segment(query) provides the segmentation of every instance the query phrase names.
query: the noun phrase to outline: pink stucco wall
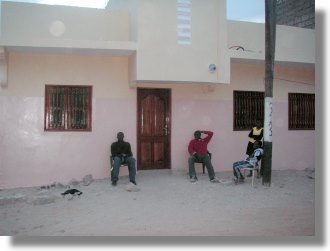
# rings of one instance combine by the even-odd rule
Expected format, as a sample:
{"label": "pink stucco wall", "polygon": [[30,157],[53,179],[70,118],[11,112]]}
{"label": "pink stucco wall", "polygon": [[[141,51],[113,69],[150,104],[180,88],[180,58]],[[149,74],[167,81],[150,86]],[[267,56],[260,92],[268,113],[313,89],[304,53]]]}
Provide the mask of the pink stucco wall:
{"label": "pink stucco wall", "polygon": [[[44,102],[43,98],[7,97],[0,97],[2,131],[1,132],[1,169],[0,174],[2,187],[10,187],[29,186],[46,184],[50,184],[54,182],[67,182],[73,178],[79,180],[84,176],[88,174],[92,174],[94,178],[104,178],[109,176],[109,161],[110,145],[116,138],[116,132],[120,130],[125,131],[127,140],[133,141],[132,147],[135,153],[135,146],[134,142],[135,134],[129,123],[122,123],[122,117],[134,119],[135,115],[135,100],[119,101],[94,100],[93,105],[93,132],[43,132],[43,110]],[[120,112],[117,111],[120,106]]]}
{"label": "pink stucco wall", "polygon": [[[123,57],[95,57],[27,54],[21,53],[12,53],[9,59],[9,75],[8,88],[0,89],[0,188],[36,186],[59,182],[65,183],[73,178],[79,180],[87,174],[92,174],[94,178],[109,178],[109,147],[119,129],[125,132],[126,138],[131,144],[136,156],[136,89],[128,86],[128,59]],[[232,64],[231,73],[232,84],[208,86],[204,84],[140,84],[138,85],[159,88],[172,88],[172,127],[171,132],[172,170],[187,170],[187,145],[196,129],[205,129],[214,131],[214,137],[208,146],[213,155],[213,163],[216,171],[231,170],[232,162],[245,158],[245,151],[248,138],[248,131],[238,132],[232,130],[233,112],[232,90],[250,90],[263,91],[263,65]],[[287,131],[287,92],[314,92],[314,85],[302,85],[275,80],[274,88],[273,121],[273,169],[302,169],[314,166],[315,160],[315,131]],[[56,84],[84,84],[93,85],[93,117],[92,132],[43,132],[44,96],[44,84]],[[301,69],[293,68],[285,73],[286,77],[303,79],[307,81],[313,81],[314,72],[310,69],[308,73],[301,74]],[[278,69],[277,74],[285,74]]]}
{"label": "pink stucco wall", "polygon": [[[200,101],[196,102],[174,101],[174,107],[172,141],[173,148],[172,155],[173,169],[177,169],[187,168],[187,161],[188,157],[187,148],[188,141],[193,138],[193,132],[197,129],[203,129],[212,130],[214,134],[213,138],[209,145],[209,150],[213,153],[213,164],[216,171],[231,170],[233,161],[244,160],[246,157],[245,153],[248,140],[248,131],[244,131],[240,132],[232,130],[233,117],[232,116],[232,101]],[[273,107],[273,159],[272,168],[277,170],[292,169],[302,169],[314,167],[315,159],[314,153],[315,145],[315,131],[288,131],[288,121],[287,116],[288,112],[287,103],[274,102]],[[185,109],[187,113],[179,113]]]}

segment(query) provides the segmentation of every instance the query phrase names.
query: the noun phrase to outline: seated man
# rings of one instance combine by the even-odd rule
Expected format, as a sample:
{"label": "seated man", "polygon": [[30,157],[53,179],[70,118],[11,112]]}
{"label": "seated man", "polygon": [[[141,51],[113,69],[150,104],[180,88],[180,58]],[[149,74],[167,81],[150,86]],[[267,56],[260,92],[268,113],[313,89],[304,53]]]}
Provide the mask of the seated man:
{"label": "seated man", "polygon": [[235,182],[237,183],[242,182],[244,181],[244,177],[241,172],[240,173],[241,168],[250,168],[252,169],[261,158],[264,152],[264,151],[261,147],[261,141],[255,141],[253,145],[253,147],[254,151],[250,155],[245,161],[238,161],[233,163],[233,171],[235,178]]}
{"label": "seated man", "polygon": [[[188,148],[188,153],[189,151],[190,156],[188,160],[189,168],[190,181],[193,183],[197,181],[197,178],[194,163],[196,162],[205,164],[206,167],[208,172],[209,178],[211,182],[219,182],[219,181],[215,176],[214,170],[212,165],[211,162],[210,156],[208,154],[207,145],[210,141],[213,135],[213,132],[209,131],[195,131],[194,135],[194,139],[190,141]],[[202,133],[208,135],[204,138],[201,138]]]}
{"label": "seated man", "polygon": [[117,137],[118,141],[115,142],[111,144],[111,154],[114,161],[113,164],[113,168],[111,172],[111,177],[112,185],[115,186],[117,185],[118,177],[119,173],[119,169],[122,164],[126,164],[128,165],[129,175],[130,182],[136,185],[135,177],[136,173],[135,162],[135,158],[133,158],[133,153],[132,155],[130,143],[124,141],[124,133],[122,132],[118,132]]}

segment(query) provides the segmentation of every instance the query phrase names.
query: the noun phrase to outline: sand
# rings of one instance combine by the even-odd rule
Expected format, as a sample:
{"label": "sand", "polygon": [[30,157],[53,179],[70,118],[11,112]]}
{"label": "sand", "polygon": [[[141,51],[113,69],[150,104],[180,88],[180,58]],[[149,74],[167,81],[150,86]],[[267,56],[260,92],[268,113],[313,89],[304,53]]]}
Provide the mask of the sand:
{"label": "sand", "polygon": [[80,196],[62,198],[61,194],[66,188],[58,187],[43,190],[39,187],[11,189],[0,191],[0,235],[5,236],[273,236],[315,236],[314,204],[315,198],[315,181],[313,172],[289,170],[272,172],[272,180],[270,188],[262,185],[261,179],[256,180],[254,188],[251,184],[251,179],[247,178],[243,184],[236,185],[231,182],[232,178],[232,172],[221,172],[216,174],[224,183],[210,183],[207,174],[198,174],[198,182],[194,184],[190,183],[186,172],[172,172],[168,170],[152,170],[148,171],[139,171],[137,175],[137,187],[128,184],[128,176],[121,177],[116,187],[111,186],[110,179],[95,180],[87,186],[80,184],[75,187],[84,193]]}

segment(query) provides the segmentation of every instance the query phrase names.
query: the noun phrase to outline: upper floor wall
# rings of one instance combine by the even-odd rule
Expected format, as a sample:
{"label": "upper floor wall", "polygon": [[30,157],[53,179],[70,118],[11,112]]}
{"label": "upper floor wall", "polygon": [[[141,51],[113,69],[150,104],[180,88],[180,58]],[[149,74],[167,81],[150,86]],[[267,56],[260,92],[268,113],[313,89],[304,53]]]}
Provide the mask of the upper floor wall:
{"label": "upper floor wall", "polygon": [[[312,64],[315,64],[315,30],[302,28],[278,25],[276,27],[276,37],[275,60],[279,62]],[[230,56],[232,59],[245,60],[265,60],[265,28],[264,24],[235,21],[228,21],[228,42],[227,46],[230,52]]]}
{"label": "upper floor wall", "polygon": [[[112,0],[106,10],[71,7],[5,2],[0,2],[1,17],[0,44],[0,60],[2,69],[6,66],[5,52],[21,50],[77,54],[85,53],[118,56],[130,56],[129,66],[130,70],[130,82],[135,83],[154,82],[179,83],[184,82],[193,83],[230,83],[230,60],[243,60],[247,62],[264,61],[265,48],[264,25],[255,23],[228,21],[226,17],[226,0],[187,0],[190,10],[189,29],[190,42],[186,44],[178,43],[179,26],[178,9],[179,5],[177,0]],[[294,63],[315,64],[315,30],[277,25],[276,61]],[[213,72],[208,69],[211,63],[217,67]]]}
{"label": "upper floor wall", "polygon": [[[158,81],[185,82],[229,83],[230,79],[230,60],[228,52],[226,48],[227,35],[226,4],[226,0],[190,0],[186,6],[182,7],[177,0],[169,0],[165,1],[159,0],[140,0],[138,31],[138,41],[139,47],[136,58],[137,72],[136,77],[137,81]],[[216,70],[209,69],[210,64],[216,66]],[[188,19],[184,21],[181,20],[181,14]]]}
{"label": "upper floor wall", "polygon": [[56,6],[37,4],[6,2],[1,2],[1,36],[0,45],[11,48],[19,47],[44,48],[49,50],[54,49],[73,49],[116,50],[129,51],[135,51],[136,48],[129,38],[129,13],[126,11],[115,11],[63,6]]}
{"label": "upper floor wall", "polygon": [[106,7],[107,10],[116,11],[125,11],[129,13],[129,39],[132,41],[137,41],[138,33],[138,20],[139,0],[110,0],[112,1],[108,1],[108,3]]}

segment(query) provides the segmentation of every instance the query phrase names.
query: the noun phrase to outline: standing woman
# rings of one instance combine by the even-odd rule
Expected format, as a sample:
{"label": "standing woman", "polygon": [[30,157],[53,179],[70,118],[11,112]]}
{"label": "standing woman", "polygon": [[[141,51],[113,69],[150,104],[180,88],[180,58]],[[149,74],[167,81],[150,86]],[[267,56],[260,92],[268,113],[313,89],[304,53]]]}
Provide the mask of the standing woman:
{"label": "standing woman", "polygon": [[249,137],[249,141],[247,147],[246,153],[249,157],[253,152],[254,150],[253,145],[255,141],[259,141],[263,142],[263,131],[262,124],[260,120],[258,120],[253,127],[250,132],[248,136]]}
{"label": "standing woman", "polygon": [[[260,141],[262,145],[261,144],[261,148],[263,144],[263,131],[262,122],[259,120],[257,120],[255,124],[251,130],[248,136],[249,137],[249,141],[247,147],[246,153],[249,157],[253,152],[254,150],[253,146],[255,141]],[[247,176],[250,177],[252,176],[252,171],[249,172],[251,173]],[[262,168],[261,170],[261,176],[262,174]]]}

